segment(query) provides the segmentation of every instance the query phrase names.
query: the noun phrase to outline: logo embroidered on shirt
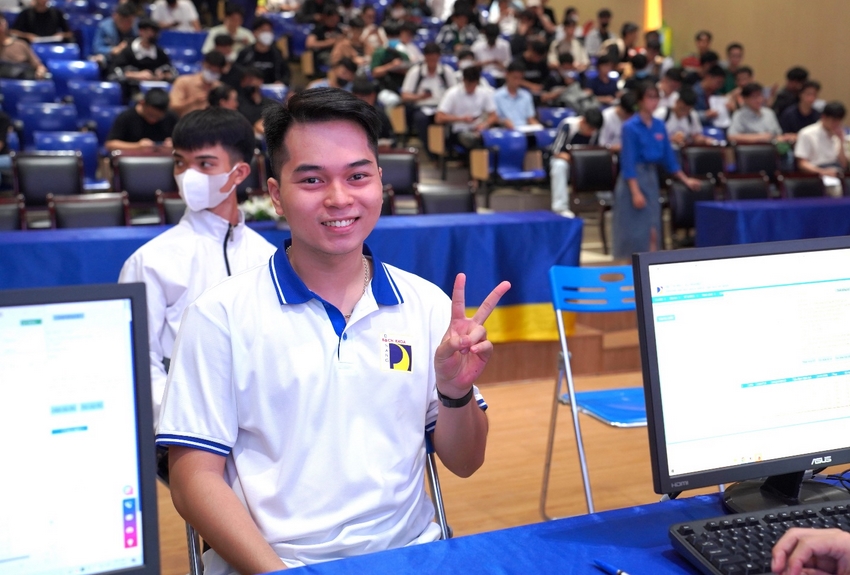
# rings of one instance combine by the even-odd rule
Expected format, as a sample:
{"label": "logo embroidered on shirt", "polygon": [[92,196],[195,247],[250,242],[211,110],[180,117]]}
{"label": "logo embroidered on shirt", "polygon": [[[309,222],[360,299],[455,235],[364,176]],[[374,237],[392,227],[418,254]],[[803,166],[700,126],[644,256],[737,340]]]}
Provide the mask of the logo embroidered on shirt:
{"label": "logo embroidered on shirt", "polygon": [[412,372],[412,345],[408,342],[406,338],[398,336],[391,336],[384,334],[381,339],[383,347],[383,364],[388,370]]}

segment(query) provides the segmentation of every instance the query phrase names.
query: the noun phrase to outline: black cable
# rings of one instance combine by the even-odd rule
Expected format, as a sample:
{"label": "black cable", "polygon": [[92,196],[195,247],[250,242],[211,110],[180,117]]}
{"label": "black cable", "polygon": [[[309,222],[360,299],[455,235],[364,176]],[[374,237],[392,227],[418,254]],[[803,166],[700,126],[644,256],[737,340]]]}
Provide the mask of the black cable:
{"label": "black cable", "polygon": [[231,236],[232,231],[233,227],[232,224],[229,224],[227,233],[226,234],[223,245],[223,251],[225,264],[226,266],[227,276],[231,276],[231,271],[228,258],[227,251],[227,243]]}
{"label": "black cable", "polygon": [[846,490],[850,493],[850,477],[847,475],[850,474],[850,468],[849,468],[837,474],[832,474],[827,476],[827,479],[835,480]]}

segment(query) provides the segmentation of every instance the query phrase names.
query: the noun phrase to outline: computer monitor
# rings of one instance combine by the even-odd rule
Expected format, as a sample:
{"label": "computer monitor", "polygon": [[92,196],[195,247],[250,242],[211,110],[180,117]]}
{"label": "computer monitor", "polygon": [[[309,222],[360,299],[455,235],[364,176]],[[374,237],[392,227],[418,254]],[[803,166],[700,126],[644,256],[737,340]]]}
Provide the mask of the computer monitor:
{"label": "computer monitor", "polygon": [[713,485],[733,483],[724,493],[725,506],[736,513],[835,498],[848,499],[848,493],[809,479],[812,470],[850,461],[850,237],[844,237],[635,254],[633,263],[654,491],[666,494]]}
{"label": "computer monitor", "polygon": [[153,432],[144,284],[115,284],[7,291],[0,291],[0,434],[4,439],[0,479],[0,575],[156,575],[160,574]]}

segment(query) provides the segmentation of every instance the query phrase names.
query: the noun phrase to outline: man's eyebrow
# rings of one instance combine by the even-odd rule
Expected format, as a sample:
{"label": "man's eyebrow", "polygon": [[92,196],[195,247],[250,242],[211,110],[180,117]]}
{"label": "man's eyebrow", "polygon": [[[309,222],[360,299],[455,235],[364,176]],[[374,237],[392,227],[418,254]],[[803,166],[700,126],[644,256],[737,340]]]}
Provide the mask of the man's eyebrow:
{"label": "man's eyebrow", "polygon": [[[310,164],[301,164],[293,170],[294,173],[298,173],[316,171],[321,171],[325,167],[320,165]],[[366,165],[372,164],[374,162],[366,158],[352,162],[346,166],[349,168],[353,168],[360,167]]]}

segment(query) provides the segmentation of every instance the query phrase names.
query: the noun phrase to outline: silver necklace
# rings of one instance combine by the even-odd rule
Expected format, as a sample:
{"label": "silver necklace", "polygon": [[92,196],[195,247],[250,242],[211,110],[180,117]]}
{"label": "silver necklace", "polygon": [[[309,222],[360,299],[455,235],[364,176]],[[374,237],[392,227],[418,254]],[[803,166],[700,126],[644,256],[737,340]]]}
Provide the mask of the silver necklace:
{"label": "silver necklace", "polygon": [[[361,255],[362,260],[364,269],[364,278],[363,289],[361,295],[365,295],[368,286],[369,278],[369,268],[367,258],[363,255]],[[291,245],[286,248],[285,252],[288,259],[291,259],[290,256],[292,245]],[[344,315],[344,317],[347,321],[351,318],[351,314]]]}

